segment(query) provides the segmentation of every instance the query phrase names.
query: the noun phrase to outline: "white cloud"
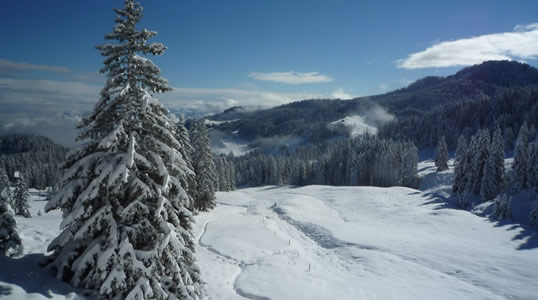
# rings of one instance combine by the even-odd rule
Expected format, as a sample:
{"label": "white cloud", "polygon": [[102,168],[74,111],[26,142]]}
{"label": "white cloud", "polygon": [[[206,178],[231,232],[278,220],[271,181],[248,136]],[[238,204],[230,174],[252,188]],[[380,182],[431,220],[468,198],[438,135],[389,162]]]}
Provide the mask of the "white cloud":
{"label": "white cloud", "polygon": [[3,69],[21,71],[35,71],[33,70],[42,71],[47,71],[64,73],[71,72],[71,70],[67,68],[63,67],[55,66],[43,65],[23,63],[17,62],[13,62],[8,60],[0,59],[0,70]]}
{"label": "white cloud", "polygon": [[317,98],[325,98],[326,95],[314,93],[286,93],[271,91],[257,90],[235,89],[189,88],[178,87],[173,89],[170,93],[167,93],[157,96],[164,104],[172,110],[180,111],[186,114],[199,115],[203,115],[220,112],[228,108],[235,106],[256,106],[271,107],[280,105],[299,100]]}
{"label": "white cloud", "polygon": [[379,85],[378,83],[378,87],[380,91],[385,92],[389,90],[389,88],[388,84],[384,83],[380,83]]}
{"label": "white cloud", "polygon": [[450,41],[439,42],[421,52],[410,54],[407,58],[396,61],[396,65],[400,68],[411,69],[434,67],[443,67],[473,65],[488,60],[516,60],[535,59],[538,55],[538,23],[526,25],[517,25],[512,32],[497,33]]}
{"label": "white cloud", "polygon": [[249,77],[259,80],[276,82],[288,84],[318,83],[321,82],[330,82],[334,80],[331,77],[315,72],[300,73],[300,72],[289,71],[287,72],[280,72],[264,73],[254,72],[249,74]]}
{"label": "white cloud", "polygon": [[344,89],[340,88],[339,88],[335,90],[331,93],[331,98],[340,99],[351,99],[355,97],[346,92],[345,91]]}
{"label": "white cloud", "polygon": [[[13,133],[33,133],[45,135],[53,138],[57,141],[70,145],[74,143],[75,129],[79,116],[90,112],[99,98],[99,92],[102,86],[85,82],[50,80],[37,80],[0,77],[0,134]],[[226,109],[235,106],[242,106],[271,107],[299,100],[315,98],[327,98],[327,95],[312,93],[284,93],[272,91],[241,89],[181,88],[174,88],[172,92],[154,95],[160,101],[174,113],[183,114],[187,116],[198,116],[221,112]]]}

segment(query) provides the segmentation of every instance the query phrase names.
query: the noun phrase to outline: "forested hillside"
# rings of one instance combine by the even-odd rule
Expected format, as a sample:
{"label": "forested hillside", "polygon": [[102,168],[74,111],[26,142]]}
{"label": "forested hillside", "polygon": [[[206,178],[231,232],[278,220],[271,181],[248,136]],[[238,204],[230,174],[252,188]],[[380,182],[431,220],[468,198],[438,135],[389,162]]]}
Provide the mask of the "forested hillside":
{"label": "forested hillside", "polygon": [[326,126],[330,123],[348,116],[357,115],[364,117],[368,125],[378,128],[389,122],[381,131],[381,136],[401,140],[411,140],[419,147],[435,145],[439,135],[446,135],[449,147],[454,148],[457,137],[462,133],[469,135],[474,134],[480,128],[485,126],[492,129],[500,122],[499,127],[515,132],[525,119],[532,125],[536,117],[536,93],[538,86],[538,70],[526,64],[512,61],[489,61],[481,64],[465,68],[453,75],[445,77],[426,77],[411,84],[407,87],[381,95],[344,100],[314,99],[295,102],[269,109],[234,107],[220,114],[207,117],[207,119],[217,121],[210,124],[213,129],[234,138],[248,141],[254,149],[260,146],[260,140],[271,138],[274,143],[282,143],[278,140],[283,137],[297,137],[302,144],[317,143],[334,138],[349,136],[351,129],[341,126],[336,127]]}
{"label": "forested hillside", "polygon": [[68,149],[61,145],[55,143],[50,139],[46,137],[34,135],[9,135],[0,137],[0,168],[4,168],[9,176],[13,176],[15,172],[19,172],[27,178],[30,187],[42,189],[46,187],[53,187],[61,176],[58,166],[63,162]]}

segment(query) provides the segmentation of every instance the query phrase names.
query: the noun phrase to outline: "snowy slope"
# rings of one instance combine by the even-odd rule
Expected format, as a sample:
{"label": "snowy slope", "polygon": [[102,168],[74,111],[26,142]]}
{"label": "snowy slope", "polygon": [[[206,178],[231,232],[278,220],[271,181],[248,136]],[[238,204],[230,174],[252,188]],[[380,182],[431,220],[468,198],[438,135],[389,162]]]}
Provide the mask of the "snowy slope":
{"label": "snowy slope", "polygon": [[300,188],[288,187],[269,187],[245,189],[229,193],[218,193],[218,207],[210,213],[202,213],[197,217],[198,257],[209,294],[214,299],[434,299],[536,299],[538,274],[532,266],[538,265],[538,244],[535,230],[512,224],[501,225],[465,211],[446,208],[433,194],[406,188],[344,187],[309,186]]}
{"label": "snowy slope", "polygon": [[348,116],[342,119],[337,120],[332,122],[328,124],[329,128],[336,126],[345,126],[351,128],[351,136],[354,137],[364,134],[364,133],[375,134],[377,133],[377,128],[373,126],[367,124],[365,118],[359,115],[354,115],[352,116]]}
{"label": "snowy slope", "polygon": [[[218,206],[212,211],[196,216],[195,235],[197,242],[197,257],[210,299],[480,299],[536,299],[538,274],[534,268],[538,263],[538,240],[536,229],[507,222],[498,223],[462,210],[451,209],[444,200],[452,175],[451,170],[436,174],[432,161],[424,161],[419,164],[419,173],[422,178],[421,191],[407,188],[345,187],[314,186],[302,187],[262,187],[217,194]],[[38,210],[43,211],[45,201],[34,191],[31,200],[33,218],[29,219],[16,217],[26,256],[15,259],[0,257],[0,299],[84,299],[75,290],[52,276],[39,266],[50,240],[58,234],[61,214],[58,210],[37,217]]]}
{"label": "snowy slope", "polygon": [[[61,222],[61,211],[55,211],[45,214],[44,209],[46,202],[45,197],[39,192],[30,188],[30,201],[32,218],[24,218],[16,215],[18,229],[18,233],[22,240],[24,251],[24,256],[16,259],[0,256],[0,299],[85,299],[79,295],[67,284],[55,278],[46,270],[38,265],[44,260],[47,246],[59,233],[59,226]],[[39,210],[43,216],[38,216]]]}

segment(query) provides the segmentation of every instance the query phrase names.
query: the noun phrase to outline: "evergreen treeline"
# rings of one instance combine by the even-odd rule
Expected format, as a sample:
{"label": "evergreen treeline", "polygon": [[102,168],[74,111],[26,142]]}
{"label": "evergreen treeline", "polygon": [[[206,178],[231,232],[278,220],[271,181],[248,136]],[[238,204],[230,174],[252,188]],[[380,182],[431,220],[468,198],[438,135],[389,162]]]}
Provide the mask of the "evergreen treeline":
{"label": "evergreen treeline", "polygon": [[403,186],[414,187],[418,186],[417,171],[418,160],[417,149],[412,143],[404,143],[365,135],[363,137],[326,143],[320,146],[309,145],[299,148],[294,152],[275,157],[259,152],[252,152],[240,157],[233,158],[236,171],[236,185],[241,186],[277,185],[283,184],[304,185],[316,184],[325,185],[359,185],[382,186]]}
{"label": "evergreen treeline", "polygon": [[396,119],[387,123],[379,129],[378,133],[380,137],[414,142],[420,148],[424,147],[435,146],[439,137],[445,136],[448,147],[455,148],[458,138],[462,134],[468,139],[482,128],[488,128],[491,133],[497,126],[501,128],[504,140],[508,149],[512,147],[515,136],[514,134],[525,121],[532,127],[538,118],[538,89],[525,87],[511,89],[491,99],[482,98],[471,101],[460,101],[447,104],[429,113],[418,115],[400,116]]}
{"label": "evergreen treeline", "polygon": [[[455,156],[455,175],[453,183],[453,192],[456,197],[458,206],[465,209],[486,201],[494,199],[494,216],[503,219],[511,219],[511,197],[526,189],[538,190],[538,148],[533,137],[531,142],[529,135],[529,129],[525,121],[519,130],[515,150],[513,163],[510,170],[506,173],[504,163],[504,147],[505,143],[499,126],[490,137],[489,129],[480,129],[468,142],[464,136],[460,136]],[[538,210],[534,209],[530,214],[529,219],[531,224],[538,225]]]}
{"label": "evergreen treeline", "polygon": [[59,166],[64,159],[67,152],[67,148],[57,144],[47,137],[32,135],[8,135],[0,138],[0,169],[3,168],[7,172],[8,176],[13,177],[15,171],[25,174],[28,186],[40,189],[48,187],[53,187],[59,180],[61,176]]}
{"label": "evergreen treeline", "polygon": [[215,185],[216,191],[222,191],[226,192],[235,190],[236,186],[236,170],[235,165],[232,160],[233,158],[229,158],[224,155],[214,155],[215,173]]}
{"label": "evergreen treeline", "polygon": [[455,173],[453,185],[453,192],[457,199],[458,206],[465,209],[477,203],[472,203],[472,195],[480,198],[479,202],[484,202],[495,198],[505,187],[506,183],[504,165],[504,143],[500,128],[497,128],[494,133],[491,139],[489,129],[480,129],[476,135],[472,136],[469,143],[462,134],[459,139],[455,157]]}

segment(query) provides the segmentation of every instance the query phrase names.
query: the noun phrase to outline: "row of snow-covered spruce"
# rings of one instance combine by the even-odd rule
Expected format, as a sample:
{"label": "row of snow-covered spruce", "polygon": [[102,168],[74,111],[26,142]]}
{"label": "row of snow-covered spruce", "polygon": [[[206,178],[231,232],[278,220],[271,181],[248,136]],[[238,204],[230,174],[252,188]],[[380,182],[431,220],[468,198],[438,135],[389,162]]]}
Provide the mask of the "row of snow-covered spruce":
{"label": "row of snow-covered spruce", "polygon": [[[492,138],[488,129],[482,129],[472,136],[469,143],[463,134],[459,138],[454,160],[454,177],[452,189],[457,205],[461,208],[466,209],[495,198],[494,209],[494,216],[501,219],[511,219],[511,197],[526,189],[538,190],[538,149],[535,130],[529,136],[529,129],[525,121],[520,129],[516,142],[512,166],[507,172],[505,168],[505,142],[499,126],[494,132]],[[435,164],[438,171],[448,170],[448,152],[445,140],[443,136],[439,141],[435,155]],[[538,226],[538,201],[529,213],[529,224]]]}

